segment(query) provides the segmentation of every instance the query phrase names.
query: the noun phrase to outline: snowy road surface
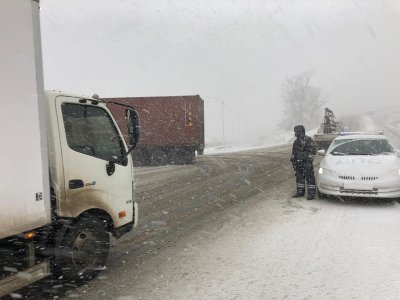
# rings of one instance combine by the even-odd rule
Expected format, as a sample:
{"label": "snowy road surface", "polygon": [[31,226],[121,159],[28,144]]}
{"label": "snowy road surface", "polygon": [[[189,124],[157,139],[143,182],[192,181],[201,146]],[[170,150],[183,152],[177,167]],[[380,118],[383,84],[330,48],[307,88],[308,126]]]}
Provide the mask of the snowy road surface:
{"label": "snowy road surface", "polygon": [[400,206],[396,203],[343,203],[339,201],[325,200],[308,201],[304,199],[291,200],[290,195],[292,183],[288,181],[281,186],[253,198],[247,203],[243,203],[212,215],[211,221],[204,224],[194,232],[174,245],[149,257],[138,265],[127,263],[118,272],[112,272],[86,287],[80,288],[79,293],[87,299],[97,299],[101,297],[112,299],[300,299],[400,299]]}

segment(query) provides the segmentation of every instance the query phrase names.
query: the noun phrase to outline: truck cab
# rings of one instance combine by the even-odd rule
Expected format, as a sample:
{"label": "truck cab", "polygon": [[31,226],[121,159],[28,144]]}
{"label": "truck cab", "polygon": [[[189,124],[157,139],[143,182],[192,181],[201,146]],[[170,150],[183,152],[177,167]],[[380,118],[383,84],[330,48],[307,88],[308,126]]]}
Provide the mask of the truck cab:
{"label": "truck cab", "polygon": [[[66,94],[61,92],[46,92],[45,100],[47,113],[48,143],[52,215],[53,219],[51,245],[53,252],[55,270],[57,270],[66,278],[84,274],[91,276],[104,266],[110,242],[109,232],[117,238],[134,228],[137,224],[138,211],[134,196],[134,179],[132,158],[128,153],[134,148],[128,149],[119,128],[104,103],[97,98]],[[136,116],[133,109],[126,109],[128,123],[135,127],[137,118],[131,120],[129,116]],[[137,140],[137,133],[133,133],[132,140]]]}
{"label": "truck cab", "polygon": [[137,206],[133,198],[134,181],[131,155],[127,155],[128,149],[118,127],[112,118],[106,106],[97,99],[89,97],[73,96],[57,92],[46,92],[47,111],[49,159],[51,188],[53,196],[52,208],[56,217],[61,218],[76,218],[84,213],[91,212],[102,215],[106,218],[108,226],[114,229],[130,224],[134,225],[137,220]]}

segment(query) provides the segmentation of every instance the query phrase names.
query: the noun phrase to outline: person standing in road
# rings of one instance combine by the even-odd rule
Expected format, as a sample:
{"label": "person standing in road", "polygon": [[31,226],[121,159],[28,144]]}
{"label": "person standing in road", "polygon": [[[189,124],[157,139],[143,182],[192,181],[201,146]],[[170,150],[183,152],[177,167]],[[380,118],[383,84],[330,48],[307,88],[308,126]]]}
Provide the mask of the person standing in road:
{"label": "person standing in road", "polygon": [[293,144],[291,160],[296,176],[296,193],[293,197],[297,198],[305,196],[305,183],[307,183],[307,187],[308,193],[307,199],[311,200],[315,198],[316,189],[314,172],[313,165],[313,160],[316,153],[316,145],[312,138],[305,134],[305,129],[303,125],[298,125],[294,127],[296,139]]}

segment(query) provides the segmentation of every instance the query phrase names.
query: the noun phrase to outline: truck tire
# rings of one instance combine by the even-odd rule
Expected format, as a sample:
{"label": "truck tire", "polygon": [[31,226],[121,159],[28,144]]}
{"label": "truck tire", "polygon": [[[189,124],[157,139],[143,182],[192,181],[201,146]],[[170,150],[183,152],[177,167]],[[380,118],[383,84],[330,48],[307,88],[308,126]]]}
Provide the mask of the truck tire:
{"label": "truck tire", "polygon": [[181,149],[179,148],[172,148],[170,151],[170,158],[171,164],[177,165],[181,165],[184,164],[184,156]]}
{"label": "truck tire", "polygon": [[183,150],[184,156],[184,164],[194,164],[195,162],[195,150],[191,149],[185,149]]}
{"label": "truck tire", "polygon": [[160,147],[156,147],[158,148],[154,148],[149,151],[149,165],[154,166],[159,166],[166,165],[168,162],[167,154],[165,150],[164,152],[164,149]]}
{"label": "truck tire", "polygon": [[64,280],[81,279],[85,280],[93,278],[97,275],[100,270],[104,269],[108,254],[110,245],[110,239],[106,224],[104,221],[91,215],[87,215],[82,217],[75,223],[69,226],[64,235],[61,244],[57,247],[54,262],[55,273],[58,279],[61,275]]}

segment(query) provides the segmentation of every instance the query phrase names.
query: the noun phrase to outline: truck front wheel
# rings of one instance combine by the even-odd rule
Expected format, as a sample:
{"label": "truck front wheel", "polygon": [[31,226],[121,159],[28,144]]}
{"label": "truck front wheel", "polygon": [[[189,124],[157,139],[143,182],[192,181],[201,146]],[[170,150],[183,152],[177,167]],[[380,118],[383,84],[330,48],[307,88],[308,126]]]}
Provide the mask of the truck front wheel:
{"label": "truck front wheel", "polygon": [[110,239],[106,224],[104,221],[89,215],[81,218],[66,231],[61,244],[56,250],[55,265],[56,269],[64,279],[89,279],[95,277],[100,270],[104,269],[108,254],[110,243]]}

